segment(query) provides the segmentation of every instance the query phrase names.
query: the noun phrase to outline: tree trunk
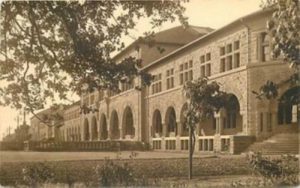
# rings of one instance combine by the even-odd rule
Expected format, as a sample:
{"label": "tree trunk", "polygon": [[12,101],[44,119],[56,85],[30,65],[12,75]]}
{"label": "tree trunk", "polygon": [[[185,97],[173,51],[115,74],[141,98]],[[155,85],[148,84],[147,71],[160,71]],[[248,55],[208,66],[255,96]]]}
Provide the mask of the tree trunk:
{"label": "tree trunk", "polygon": [[193,179],[192,178],[192,164],[193,148],[193,144],[192,133],[193,135],[192,127],[189,127],[189,162],[188,160],[189,164],[189,175],[188,173],[189,177],[189,180]]}

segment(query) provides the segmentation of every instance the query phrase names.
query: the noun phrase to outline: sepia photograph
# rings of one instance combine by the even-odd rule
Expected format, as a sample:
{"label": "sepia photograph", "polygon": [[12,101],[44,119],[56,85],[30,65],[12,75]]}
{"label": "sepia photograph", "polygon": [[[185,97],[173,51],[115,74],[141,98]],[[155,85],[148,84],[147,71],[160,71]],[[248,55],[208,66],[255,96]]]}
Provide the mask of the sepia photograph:
{"label": "sepia photograph", "polygon": [[48,0],[0,0],[0,187],[49,188],[139,187],[233,188],[246,187],[300,187],[300,0],[294,0]]}

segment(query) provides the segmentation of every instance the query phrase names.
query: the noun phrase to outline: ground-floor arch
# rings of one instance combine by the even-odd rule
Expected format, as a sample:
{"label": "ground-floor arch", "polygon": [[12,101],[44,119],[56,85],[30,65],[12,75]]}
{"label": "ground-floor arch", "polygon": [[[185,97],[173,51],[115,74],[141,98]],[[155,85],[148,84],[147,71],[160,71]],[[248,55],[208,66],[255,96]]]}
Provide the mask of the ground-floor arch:
{"label": "ground-floor arch", "polygon": [[84,141],[88,141],[90,138],[89,127],[89,123],[87,118],[84,119],[84,125],[83,123],[84,127],[83,132],[84,137]]}
{"label": "ground-floor arch", "polygon": [[97,140],[98,138],[98,131],[97,127],[98,127],[96,118],[97,117],[93,116],[91,122],[91,132],[92,140]]}
{"label": "ground-floor arch", "polygon": [[187,103],[186,103],[182,106],[180,116],[180,127],[181,125],[180,130],[180,136],[188,136],[189,132],[188,127],[186,123],[186,118],[188,107]]}
{"label": "ground-floor arch", "polygon": [[169,107],[167,110],[165,118],[166,128],[166,136],[175,136],[177,132],[177,127],[176,116],[175,109],[173,107]]}
{"label": "ground-floor arch", "polygon": [[132,138],[135,136],[135,131],[134,124],[133,115],[132,111],[130,107],[126,107],[123,114],[122,128],[123,132],[123,138],[126,138],[128,135],[131,139]]}
{"label": "ground-floor arch", "polygon": [[116,110],[112,111],[110,118],[110,138],[113,139],[120,139],[120,133],[119,124],[119,120],[117,112],[115,111]]}
{"label": "ground-floor arch", "polygon": [[278,102],[277,117],[279,126],[280,125],[286,124],[290,124],[300,122],[300,87],[294,87],[287,90],[287,91],[283,93],[281,97],[279,98]]}
{"label": "ground-floor arch", "polygon": [[221,133],[226,134],[235,134],[243,130],[243,120],[242,116],[240,112],[240,104],[237,97],[233,94],[229,94],[229,96],[225,105],[224,112],[220,120],[222,125],[221,130],[222,130]]}
{"label": "ground-floor arch", "polygon": [[152,126],[154,137],[161,137],[163,132],[162,121],[161,114],[159,110],[157,109],[156,109],[153,114],[152,125]]}
{"label": "ground-floor arch", "polygon": [[100,140],[106,140],[108,137],[107,123],[106,116],[103,114],[102,113],[100,120],[100,130],[99,132],[100,136]]}

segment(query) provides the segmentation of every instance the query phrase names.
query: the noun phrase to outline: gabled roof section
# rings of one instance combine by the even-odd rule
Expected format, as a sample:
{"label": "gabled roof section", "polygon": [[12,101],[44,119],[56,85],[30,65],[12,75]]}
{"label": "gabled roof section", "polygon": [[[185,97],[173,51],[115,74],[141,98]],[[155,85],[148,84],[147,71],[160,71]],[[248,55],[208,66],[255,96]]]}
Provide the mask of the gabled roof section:
{"label": "gabled roof section", "polygon": [[[168,44],[180,47],[196,39],[209,33],[213,31],[214,29],[207,27],[193,26],[189,26],[185,28],[182,26],[177,26],[172,28],[155,33],[152,39],[150,40],[155,42],[155,44]],[[144,43],[145,45],[146,41],[139,39],[135,40],[135,41],[125,48],[119,53],[112,58],[116,59],[124,55],[129,51],[137,48],[139,44]]]}
{"label": "gabled roof section", "polygon": [[188,43],[195,39],[204,35],[214,30],[212,28],[204,27],[193,26],[189,26],[186,28],[185,28],[182,26],[177,26],[157,33],[154,35],[153,40],[158,43],[162,43],[177,44],[183,45]]}
{"label": "gabled roof section", "polygon": [[42,110],[36,113],[35,114],[35,115],[30,118],[31,120],[34,119],[39,119],[35,116],[38,116],[40,118],[44,115],[48,115],[54,113],[63,113],[64,111],[67,107],[67,105],[63,104],[58,104],[57,108],[54,108],[53,106],[46,109],[42,109]]}

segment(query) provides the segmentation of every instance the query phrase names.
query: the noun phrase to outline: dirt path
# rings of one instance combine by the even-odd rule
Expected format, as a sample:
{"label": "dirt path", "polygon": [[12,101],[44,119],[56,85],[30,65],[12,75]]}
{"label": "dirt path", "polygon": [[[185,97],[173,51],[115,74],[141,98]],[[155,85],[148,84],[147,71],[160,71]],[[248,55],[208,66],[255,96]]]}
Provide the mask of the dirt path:
{"label": "dirt path", "polygon": [[[99,160],[107,158],[113,159],[119,157],[123,159],[129,159],[132,152],[127,151],[119,152],[62,152],[35,152],[13,151],[0,151],[0,163],[9,162],[18,162],[41,161],[62,161],[85,160]],[[162,159],[169,158],[187,158],[188,154],[185,152],[164,152],[152,151],[142,152],[134,152],[137,154],[134,158],[141,159],[155,159],[164,158]],[[194,155],[195,158],[204,157],[212,157],[215,155],[199,154]],[[226,157],[240,157],[238,156],[223,156]]]}

